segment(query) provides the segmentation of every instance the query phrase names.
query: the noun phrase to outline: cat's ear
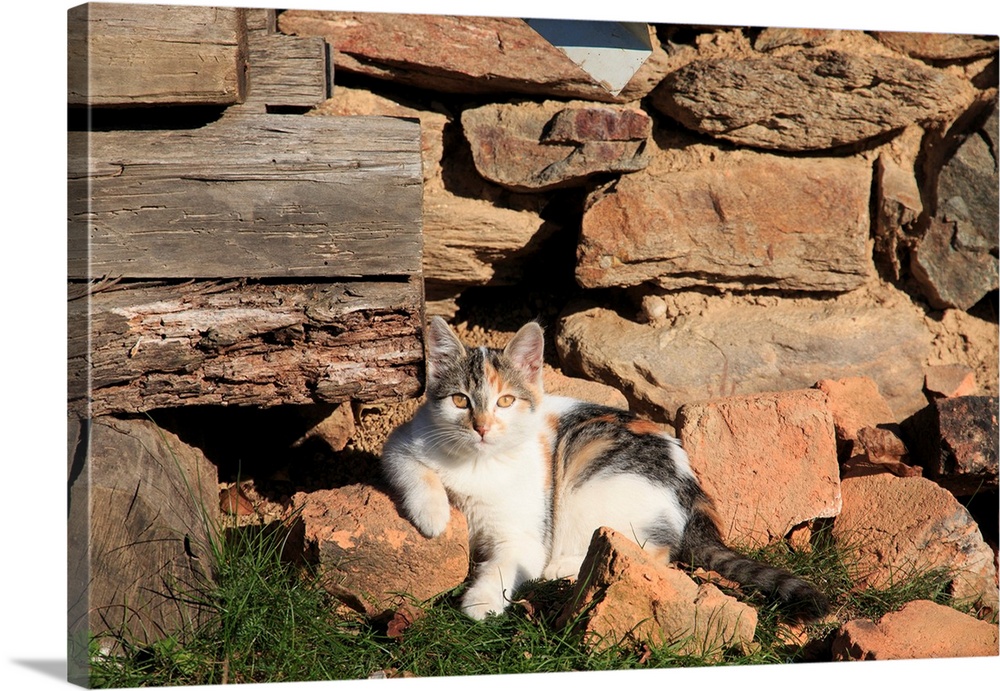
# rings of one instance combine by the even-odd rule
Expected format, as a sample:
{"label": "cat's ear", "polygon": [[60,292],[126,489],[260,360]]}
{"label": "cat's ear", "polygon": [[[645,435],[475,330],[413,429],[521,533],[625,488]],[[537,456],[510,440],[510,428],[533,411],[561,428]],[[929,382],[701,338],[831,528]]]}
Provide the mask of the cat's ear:
{"label": "cat's ear", "polygon": [[429,322],[426,335],[427,353],[427,374],[429,379],[434,377],[450,365],[454,364],[465,356],[466,352],[465,348],[449,325],[440,316],[434,316]]}
{"label": "cat's ear", "polygon": [[542,378],[543,355],[544,345],[543,330],[537,322],[528,322],[518,331],[504,349],[504,353],[511,361],[524,375],[528,382],[540,385]]}

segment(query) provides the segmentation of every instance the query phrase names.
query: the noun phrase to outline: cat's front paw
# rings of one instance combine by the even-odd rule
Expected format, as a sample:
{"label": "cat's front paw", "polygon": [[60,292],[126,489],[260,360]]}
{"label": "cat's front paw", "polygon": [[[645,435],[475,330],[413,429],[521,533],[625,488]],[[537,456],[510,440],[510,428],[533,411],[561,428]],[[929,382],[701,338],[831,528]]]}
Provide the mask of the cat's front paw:
{"label": "cat's front paw", "polygon": [[491,588],[479,588],[473,587],[462,597],[461,608],[466,615],[475,620],[481,621],[491,614],[502,614],[508,603],[502,591]]}
{"label": "cat's front paw", "polygon": [[420,506],[411,508],[410,513],[411,521],[421,534],[428,538],[433,538],[442,534],[447,527],[451,515],[450,506],[446,495],[443,491],[440,495],[432,495],[429,501],[423,502]]}
{"label": "cat's front paw", "polygon": [[556,558],[548,563],[542,573],[542,578],[549,580],[556,580],[564,578],[569,578],[573,579],[577,578],[580,569],[585,555],[571,555]]}

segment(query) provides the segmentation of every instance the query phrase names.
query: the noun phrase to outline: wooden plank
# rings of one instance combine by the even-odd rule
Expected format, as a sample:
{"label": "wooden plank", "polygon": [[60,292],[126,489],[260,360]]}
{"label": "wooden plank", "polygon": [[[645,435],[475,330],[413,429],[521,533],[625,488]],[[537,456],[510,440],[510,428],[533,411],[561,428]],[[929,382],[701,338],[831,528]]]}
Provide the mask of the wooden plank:
{"label": "wooden plank", "polygon": [[277,33],[275,9],[247,8],[246,15],[248,46],[247,94],[240,110],[252,112],[268,112],[285,108],[309,109],[329,98],[332,94],[333,72],[329,46],[323,37],[298,37]]}
{"label": "wooden plank", "polygon": [[231,113],[204,127],[190,130],[71,132],[69,136],[69,277],[87,279],[109,275],[139,278],[329,277],[418,276],[421,272],[421,222],[422,182],[419,123],[395,118],[314,116]]}
{"label": "wooden plank", "polygon": [[262,110],[287,107],[310,108],[329,98],[333,81],[329,47],[325,39],[321,37],[292,37],[279,34],[270,35],[256,32],[249,37],[249,60],[247,98],[242,108],[258,107]]}
{"label": "wooden plank", "polygon": [[80,416],[131,413],[184,405],[272,405],[410,398],[421,392],[423,365],[422,332],[422,282],[417,278],[398,282],[260,283],[120,284],[77,300],[89,300],[89,332],[86,310],[70,310],[69,368],[71,385],[70,409]]}
{"label": "wooden plank", "polygon": [[249,35],[259,32],[266,34],[273,34],[277,31],[276,10],[264,8],[245,8],[246,24]]}
{"label": "wooden plank", "polygon": [[69,105],[120,106],[163,104],[232,105],[244,99],[247,46],[245,10],[236,8],[98,3],[88,3],[68,11],[68,101]]}

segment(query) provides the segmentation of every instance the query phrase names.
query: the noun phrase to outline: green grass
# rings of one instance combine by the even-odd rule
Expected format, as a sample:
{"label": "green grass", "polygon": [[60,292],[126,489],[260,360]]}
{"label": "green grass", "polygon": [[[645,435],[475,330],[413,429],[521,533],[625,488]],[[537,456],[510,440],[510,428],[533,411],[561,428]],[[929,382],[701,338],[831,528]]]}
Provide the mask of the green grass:
{"label": "green grass", "polygon": [[[892,574],[889,584],[879,587],[858,588],[860,570],[855,557],[857,550],[843,535],[835,542],[828,524],[819,528],[813,536],[810,551],[795,551],[781,541],[757,550],[747,550],[748,556],[792,571],[815,585],[831,599],[832,613],[828,621],[814,624],[810,626],[810,635],[818,640],[831,633],[846,621],[862,618],[874,621],[914,600],[928,600],[951,607],[968,614],[975,614],[973,603],[954,599],[949,591],[955,575],[946,568],[937,568],[900,570]],[[762,603],[757,602],[761,623],[758,631],[780,631],[783,625],[777,618],[777,614]],[[807,647],[795,653],[796,659],[809,653]]]}
{"label": "green grass", "polygon": [[102,655],[94,648],[91,683],[98,688],[158,685],[216,684],[250,682],[335,679],[363,676],[369,671],[367,662],[383,655],[376,634],[359,620],[333,616],[336,606],[314,579],[280,560],[283,537],[276,531],[230,530],[215,548],[217,563],[212,590],[188,596],[212,612],[205,625],[147,646],[135,646],[111,633],[121,650],[113,655]]}
{"label": "green grass", "polygon": [[[144,647],[119,638],[116,654],[103,654],[92,646],[92,685],[97,688],[366,678],[375,674],[433,676],[691,666],[720,663],[676,653],[676,646],[652,647],[637,641],[598,652],[589,651],[572,627],[557,627],[553,621],[570,592],[565,582],[529,584],[519,595],[527,604],[514,604],[507,615],[473,623],[454,606],[458,590],[418,606],[423,613],[398,636],[389,637],[385,623],[372,622],[338,607],[307,568],[290,566],[281,559],[283,537],[278,531],[230,530],[215,548],[215,584],[211,591],[194,597],[212,613],[205,625]],[[818,541],[812,552],[797,552],[779,544],[751,554],[799,573],[828,593],[835,607],[833,621],[808,626],[810,643],[789,643],[784,625],[774,608],[741,592],[738,596],[758,607],[759,622],[752,651],[725,650],[720,661],[725,664],[774,664],[816,659],[816,646],[843,622],[856,617],[875,619],[915,598],[955,605],[947,595],[948,575],[940,571],[915,573],[884,590],[853,590],[850,556],[831,542]]]}

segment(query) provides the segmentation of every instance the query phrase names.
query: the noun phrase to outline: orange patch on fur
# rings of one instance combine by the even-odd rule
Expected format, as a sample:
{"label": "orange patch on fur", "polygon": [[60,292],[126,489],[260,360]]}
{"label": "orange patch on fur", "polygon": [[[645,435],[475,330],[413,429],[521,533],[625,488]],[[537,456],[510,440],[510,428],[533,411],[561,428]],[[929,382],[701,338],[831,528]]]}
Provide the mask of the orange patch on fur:
{"label": "orange patch on fur", "polygon": [[662,563],[667,563],[671,561],[670,556],[670,551],[669,547],[656,545],[656,546],[651,545],[644,547],[644,550],[651,555],[653,559]]}
{"label": "orange patch on fur", "polygon": [[426,468],[422,474],[422,478],[425,483],[429,485],[440,485],[440,480],[436,473],[432,469]]}
{"label": "orange patch on fur", "polygon": [[654,423],[647,420],[643,420],[635,420],[626,424],[626,428],[635,434],[640,435],[659,434],[662,432],[661,428]]}
{"label": "orange patch on fur", "polygon": [[554,413],[550,413],[546,418],[546,423],[554,437],[557,433],[560,419],[559,415]]}
{"label": "orange patch on fur", "polygon": [[540,434],[539,439],[544,453],[544,457],[548,459],[546,475],[547,488],[552,487],[559,475],[558,470],[554,466],[558,454],[558,450],[553,448],[556,442],[558,428],[560,417],[556,413],[551,413],[546,416],[545,422],[546,427]]}
{"label": "orange patch on fur", "polygon": [[552,453],[551,442],[551,438],[546,432],[542,432],[539,436],[539,442],[542,449],[543,458],[546,459],[545,468],[544,487],[547,492],[551,491],[553,484],[553,466],[551,460]]}
{"label": "orange patch on fur", "polygon": [[692,513],[696,512],[701,513],[709,518],[716,527],[721,530],[721,520],[711,499],[706,497],[697,499],[693,503],[691,509]]}
{"label": "orange patch on fur", "polygon": [[499,373],[488,360],[484,360],[483,365],[487,381],[491,386],[493,391],[499,392],[501,387],[502,382]]}
{"label": "orange patch on fur", "polygon": [[562,459],[564,481],[571,482],[588,467],[607,452],[609,448],[613,445],[613,441],[605,438],[598,438],[587,443],[576,451],[568,458]]}

